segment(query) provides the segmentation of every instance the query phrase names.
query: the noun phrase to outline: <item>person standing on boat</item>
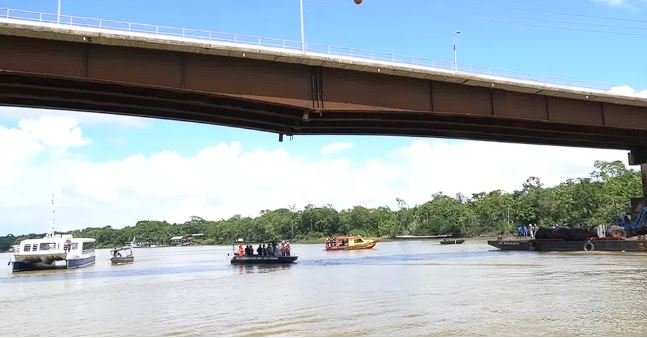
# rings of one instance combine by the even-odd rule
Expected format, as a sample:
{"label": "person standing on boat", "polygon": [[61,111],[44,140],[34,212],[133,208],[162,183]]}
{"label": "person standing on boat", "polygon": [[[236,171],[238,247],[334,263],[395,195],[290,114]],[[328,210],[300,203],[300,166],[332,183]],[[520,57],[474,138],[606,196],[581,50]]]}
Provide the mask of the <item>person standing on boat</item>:
{"label": "person standing on boat", "polygon": [[242,246],[242,244],[239,244],[238,250],[239,252],[238,251],[239,256],[242,256],[240,257],[244,256],[244,250]]}
{"label": "person standing on boat", "polygon": [[285,247],[286,255],[286,256],[290,256],[290,246],[289,242],[287,242]]}

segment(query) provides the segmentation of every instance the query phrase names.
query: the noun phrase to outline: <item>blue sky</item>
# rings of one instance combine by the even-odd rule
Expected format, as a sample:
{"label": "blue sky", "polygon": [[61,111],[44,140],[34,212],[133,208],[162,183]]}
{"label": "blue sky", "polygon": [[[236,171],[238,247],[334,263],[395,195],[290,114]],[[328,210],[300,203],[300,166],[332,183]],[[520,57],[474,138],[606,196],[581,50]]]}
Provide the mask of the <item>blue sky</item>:
{"label": "blue sky", "polygon": [[[58,226],[64,229],[82,226],[129,225],[144,217],[181,221],[195,214],[210,218],[227,217],[237,213],[252,214],[260,209],[294,205],[331,203],[342,208],[356,204],[393,205],[395,197],[407,197],[411,204],[424,202],[435,191],[470,193],[488,189],[515,189],[527,176],[538,175],[553,184],[573,175],[585,175],[592,170],[593,159],[626,159],[626,152],[493,144],[478,142],[392,137],[297,137],[278,144],[277,135],[208,125],[102,115],[5,108],[0,110],[0,149],[15,149],[14,144],[24,145],[23,153],[5,160],[8,175],[0,184],[4,196],[20,194],[21,198],[0,200],[0,233],[46,230],[49,195],[56,191],[62,210]],[[458,41],[458,63],[642,89],[647,89],[647,43],[647,4],[644,0],[494,1],[366,0],[359,7],[350,0],[304,0],[305,34],[308,42],[383,51],[446,61],[452,60],[452,32],[461,31]],[[63,14],[299,40],[299,0],[136,0],[63,0]],[[160,174],[164,161],[185,163],[174,167],[180,173],[187,170],[197,177],[193,190],[177,184],[153,194],[144,190],[181,178],[171,172]],[[0,7],[49,12],[56,12],[56,0],[0,0]],[[481,172],[491,173],[486,177],[472,177],[467,169],[441,169],[450,166],[470,167],[470,163],[452,154],[484,151]],[[303,171],[290,176],[264,177],[253,168],[292,166]],[[565,161],[547,164],[537,160],[537,154],[552,154],[560,151]],[[190,167],[198,162],[213,171],[195,172]],[[312,183],[310,172],[318,172],[321,183]],[[84,174],[106,171],[107,179]],[[515,155],[488,162],[505,151]],[[221,181],[213,175],[232,175]],[[236,190],[234,184],[250,186]]]}

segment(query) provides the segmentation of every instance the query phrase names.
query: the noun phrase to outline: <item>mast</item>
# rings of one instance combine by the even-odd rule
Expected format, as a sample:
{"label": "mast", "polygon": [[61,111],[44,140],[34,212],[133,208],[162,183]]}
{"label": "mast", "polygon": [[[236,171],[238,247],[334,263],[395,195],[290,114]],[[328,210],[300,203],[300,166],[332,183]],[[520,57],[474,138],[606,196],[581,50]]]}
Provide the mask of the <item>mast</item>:
{"label": "mast", "polygon": [[54,198],[54,193],[52,193],[51,206],[51,215],[50,226],[50,230],[49,232],[50,236],[54,236],[55,230],[55,217]]}

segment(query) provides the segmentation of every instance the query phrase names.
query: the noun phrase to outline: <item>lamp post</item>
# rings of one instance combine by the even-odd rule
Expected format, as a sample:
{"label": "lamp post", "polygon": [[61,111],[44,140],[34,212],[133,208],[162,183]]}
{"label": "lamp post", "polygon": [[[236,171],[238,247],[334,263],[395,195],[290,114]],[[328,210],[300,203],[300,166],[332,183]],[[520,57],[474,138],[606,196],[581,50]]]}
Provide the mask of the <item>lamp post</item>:
{"label": "lamp post", "polygon": [[453,50],[453,66],[454,70],[457,70],[457,58],[456,41],[456,37],[459,33],[460,35],[460,31],[455,31],[452,36]]}
{"label": "lamp post", "polygon": [[57,7],[57,23],[59,23],[60,25],[61,19],[61,0],[58,0]]}
{"label": "lamp post", "polygon": [[300,21],[301,41],[301,47],[302,53],[306,54],[305,53],[305,44],[304,25],[303,5],[303,0],[299,0],[300,4]]}

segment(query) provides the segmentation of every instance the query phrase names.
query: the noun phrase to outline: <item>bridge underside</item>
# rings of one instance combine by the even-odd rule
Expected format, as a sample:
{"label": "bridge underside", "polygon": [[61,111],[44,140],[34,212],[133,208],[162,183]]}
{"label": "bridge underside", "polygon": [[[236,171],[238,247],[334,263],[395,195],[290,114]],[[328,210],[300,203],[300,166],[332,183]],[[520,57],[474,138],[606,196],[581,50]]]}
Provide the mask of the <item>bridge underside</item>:
{"label": "bridge underside", "polygon": [[67,41],[44,38],[0,35],[0,105],[67,109],[189,121],[245,128],[287,135],[387,135],[439,137],[537,144],[637,150],[647,148],[647,107],[562,97],[558,94],[529,89],[524,92],[460,83],[453,79],[440,80],[386,75],[384,70],[361,71],[255,59],[250,56],[203,55],[214,51],[204,50],[191,52],[165,49],[166,47],[145,48],[115,45],[123,42],[96,39],[92,42],[77,41],[81,37],[69,36]]}
{"label": "bridge underside", "polygon": [[94,82],[0,72],[0,102],[4,105],[75,110],[178,120],[244,128],[287,135],[383,135],[437,137],[536,144],[621,149],[630,149],[647,145],[647,131],[584,125],[574,125],[508,118],[497,118],[464,114],[434,114],[426,112],[405,111],[317,110],[233,97],[136,86],[125,87],[120,84]]}

